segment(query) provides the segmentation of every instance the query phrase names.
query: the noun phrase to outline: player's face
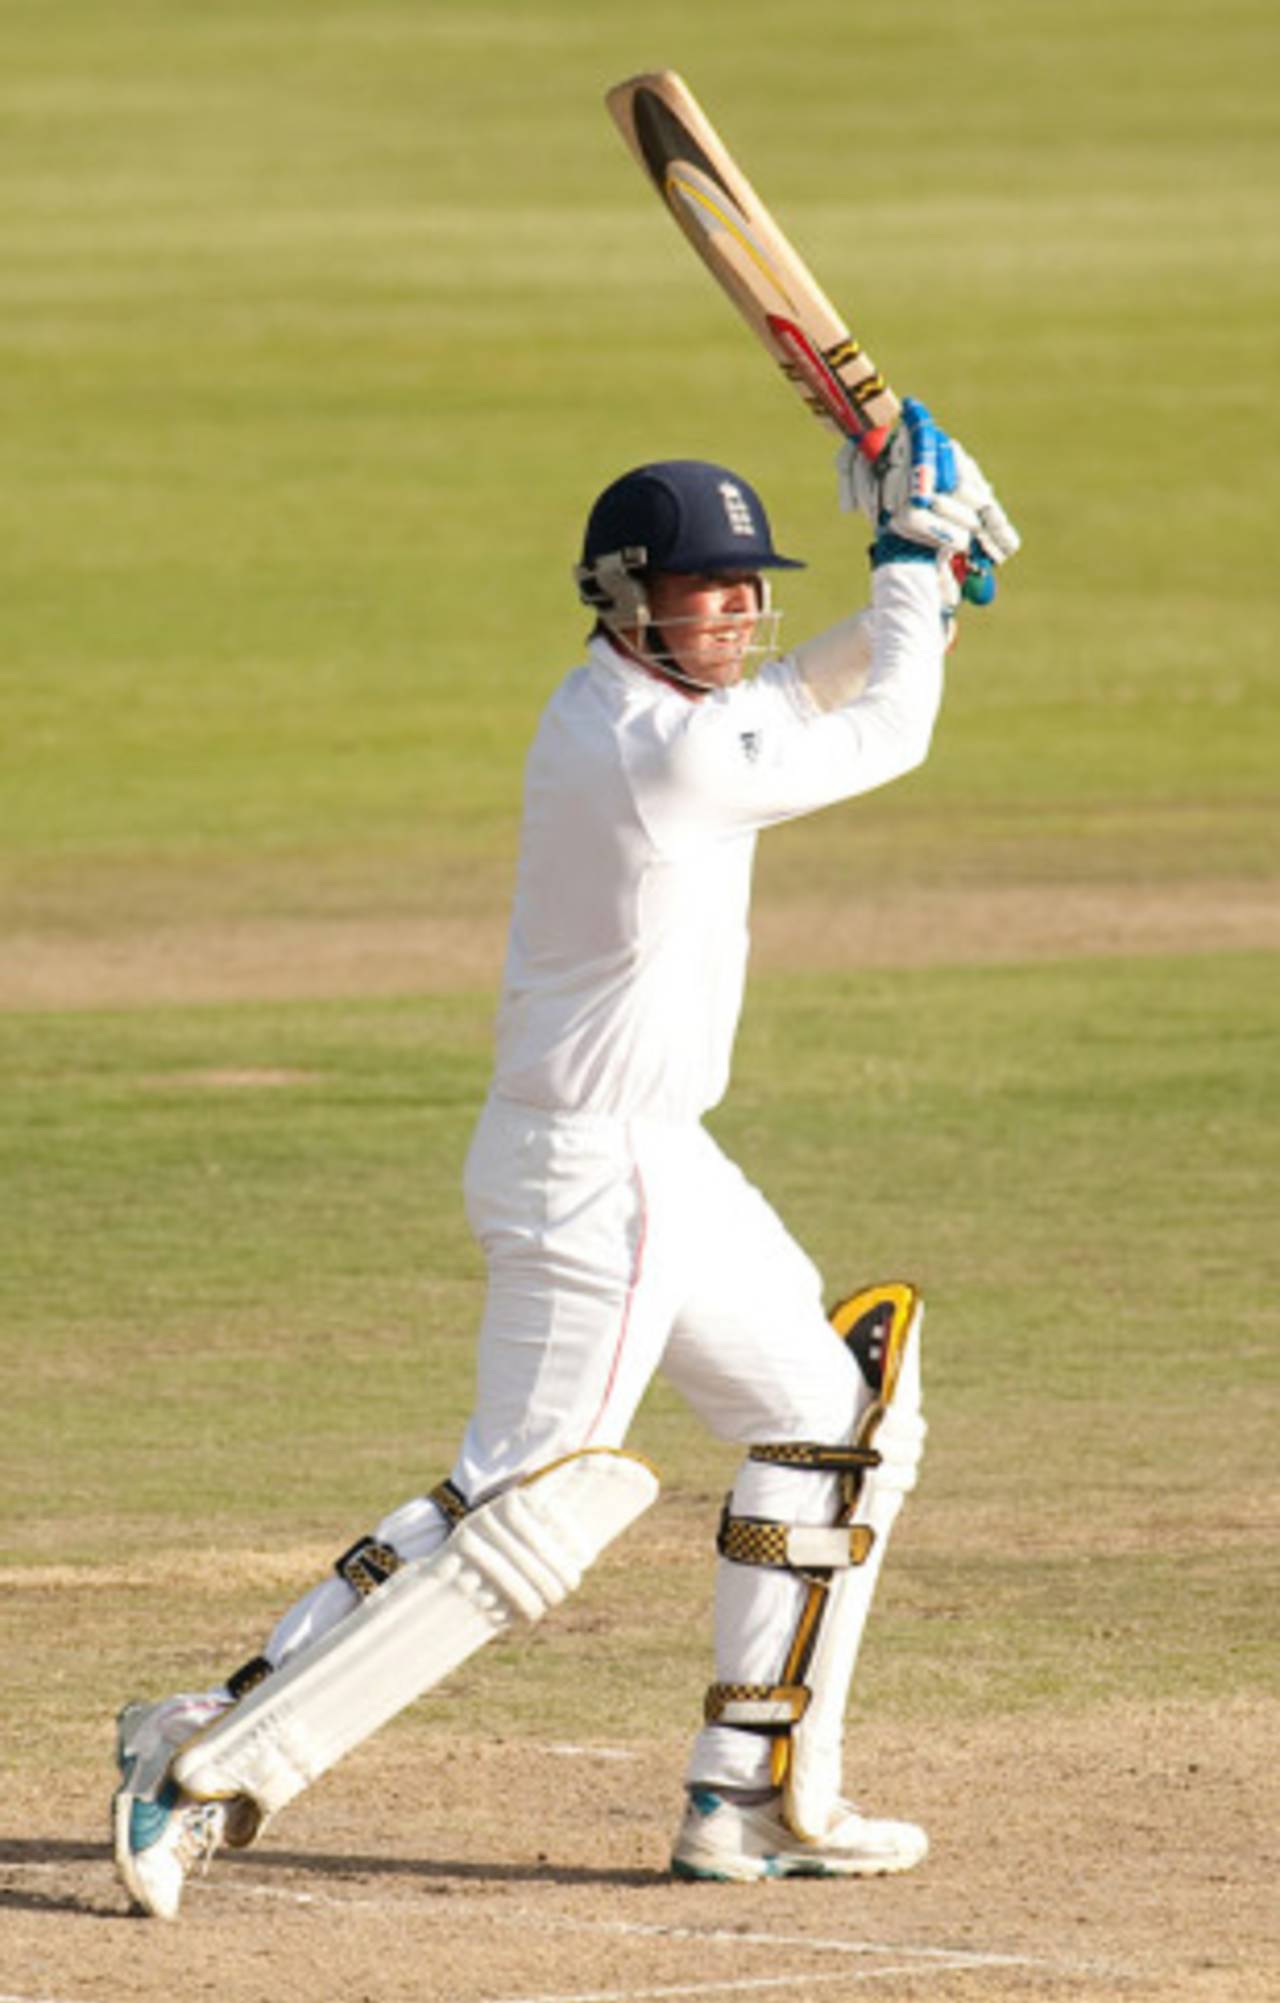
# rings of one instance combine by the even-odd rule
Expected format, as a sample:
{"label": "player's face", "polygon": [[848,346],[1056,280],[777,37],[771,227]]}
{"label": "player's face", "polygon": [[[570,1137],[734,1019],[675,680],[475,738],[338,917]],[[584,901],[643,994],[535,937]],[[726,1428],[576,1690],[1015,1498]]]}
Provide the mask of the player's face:
{"label": "player's face", "polygon": [[717,688],[732,686],[741,679],[750,643],[758,622],[762,594],[757,573],[747,571],[713,575],[659,573],[651,577],[647,592],[652,622],[659,627],[667,650],[682,670],[698,682]]}

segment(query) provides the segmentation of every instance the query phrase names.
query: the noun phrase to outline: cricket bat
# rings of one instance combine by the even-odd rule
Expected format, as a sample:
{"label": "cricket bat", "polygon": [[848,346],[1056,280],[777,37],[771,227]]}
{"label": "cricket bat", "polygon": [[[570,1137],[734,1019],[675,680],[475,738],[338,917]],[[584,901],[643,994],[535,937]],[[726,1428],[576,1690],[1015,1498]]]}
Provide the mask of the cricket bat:
{"label": "cricket bat", "polygon": [[877,459],[899,415],[898,399],[751,186],[678,73],[666,70],[635,75],[607,91],[606,102],[626,141],[686,236],[787,378],[816,415],[844,437],[853,439],[869,460]]}

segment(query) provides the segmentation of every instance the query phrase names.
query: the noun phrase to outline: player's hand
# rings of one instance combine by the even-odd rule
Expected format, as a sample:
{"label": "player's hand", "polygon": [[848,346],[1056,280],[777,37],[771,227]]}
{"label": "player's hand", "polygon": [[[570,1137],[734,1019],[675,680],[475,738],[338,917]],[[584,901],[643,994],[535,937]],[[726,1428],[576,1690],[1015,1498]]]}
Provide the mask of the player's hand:
{"label": "player's hand", "polygon": [[1016,552],[1020,541],[976,461],[935,422],[925,405],[910,397],[903,402],[902,417],[877,461],[871,465],[852,441],[842,447],[837,464],[842,506],[865,514],[877,532],[872,551],[873,565],[895,561],[937,560],[953,569],[965,597],[978,605],[989,602],[995,591],[994,567]]}
{"label": "player's hand", "polygon": [[897,537],[932,553],[964,554],[979,525],[976,514],[959,492],[959,466],[954,443],[921,402],[907,397],[902,406],[901,416],[878,459],[871,464],[855,449],[852,467],[842,453],[842,473],[852,473],[852,494],[845,500],[867,516],[879,537]]}
{"label": "player's hand", "polygon": [[1002,508],[981,468],[957,441],[951,441],[957,480],[954,499],[977,518],[969,553],[970,561],[980,562],[984,557],[990,565],[999,566],[1021,547],[1021,538]]}

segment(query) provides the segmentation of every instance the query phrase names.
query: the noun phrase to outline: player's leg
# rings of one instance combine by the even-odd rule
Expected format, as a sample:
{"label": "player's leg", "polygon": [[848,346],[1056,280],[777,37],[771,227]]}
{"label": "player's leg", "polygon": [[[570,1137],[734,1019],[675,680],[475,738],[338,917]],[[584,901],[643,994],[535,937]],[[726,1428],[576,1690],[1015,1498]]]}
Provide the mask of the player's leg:
{"label": "player's leg", "polygon": [[149,1703],[128,1703],[117,1718],[118,1785],[113,1801],[114,1845],[118,1871],[137,1906],[164,1918],[175,1916],[188,1871],[222,1844],[243,1848],[255,1840],[267,1820],[264,1810],[247,1797],[197,1803],[175,1784],[171,1768],[180,1749],[218,1723],[271,1675],[311,1649],[362,1604],[372,1584],[382,1575],[371,1553],[379,1551],[403,1563],[425,1560],[441,1547],[456,1517],[456,1500],[446,1483],[429,1496],[415,1497],[381,1520],[372,1533],[336,1559],[331,1575],[306,1592],[279,1620],[261,1650],[214,1687]]}
{"label": "player's leg", "polygon": [[[477,1343],[475,1404],[451,1478],[426,1495],[411,1498],[374,1526],[372,1543],[390,1547],[402,1561],[425,1559],[441,1545],[463,1513],[541,1467],[590,1445],[620,1445],[661,1352],[673,1307],[674,1289],[657,1278],[672,1261],[644,1258],[651,1230],[644,1163],[622,1127],[610,1122],[565,1122],[498,1105],[487,1108],[468,1154],[466,1189],[469,1218],[487,1259],[486,1301]],[[320,1641],[362,1602],[368,1585],[342,1561],[282,1615],[259,1654],[218,1689],[184,1701],[200,1713],[240,1695],[264,1674]]]}
{"label": "player's leg", "polygon": [[621,1446],[662,1355],[676,1308],[689,1283],[688,1254],[675,1207],[666,1198],[669,1140],[644,1123],[558,1118],[495,1104],[486,1111],[468,1159],[466,1189],[469,1220],[486,1257],[486,1303],[477,1345],[475,1402],[451,1479],[472,1504],[528,1467],[586,1447]]}
{"label": "player's leg", "polygon": [[[506,1492],[561,1460],[584,1459],[594,1495],[603,1488],[627,1507],[637,1485],[618,1457],[583,1452],[620,1443],[662,1349],[671,1315],[671,1259],[644,1260],[649,1231],[644,1170],[624,1129],[603,1122],[581,1127],[496,1109],[481,1122],[468,1164],[467,1204],[490,1269],[480,1342],[476,1409],[452,1480],[388,1515],[280,1620],[261,1652],[211,1692],[126,1708],[120,1722],[116,1846],[120,1872],[135,1900],[147,1910],[173,1916],[190,1863],[222,1842],[250,1842],[267,1815],[517,1614],[535,1619],[566,1569],[556,1554],[566,1526],[533,1522],[520,1498],[499,1505]],[[426,1596],[467,1557],[463,1597],[492,1590],[473,1581],[493,1564],[485,1543],[515,1537],[515,1575],[499,1602],[500,1621],[473,1620],[452,1594],[439,1649],[412,1643],[403,1604],[407,1581],[436,1626],[442,1613]],[[556,1486],[550,1481],[532,1497],[540,1505]],[[403,1677],[397,1667],[410,1653],[415,1667]],[[368,1673],[376,1643],[378,1676]]]}
{"label": "player's leg", "polygon": [[716,1678],[689,1766],[691,1808],[677,1845],[676,1868],[688,1875],[757,1877],[802,1872],[870,1873],[908,1868],[928,1847],[920,1830],[859,1816],[840,1800],[844,1709],[860,1641],[891,1527],[914,1477],[923,1436],[919,1396],[919,1305],[910,1289],[884,1289],[850,1311],[842,1334],[831,1328],[821,1305],[819,1276],[766,1203],[727,1163],[708,1174],[704,1186],[705,1258],[700,1281],[677,1321],[663,1367],[714,1431],[752,1447],[728,1499],[720,1534],[716,1602]]}
{"label": "player's leg", "polygon": [[[496,1106],[483,1119],[467,1167],[467,1207],[489,1267],[486,1306],[479,1340],[477,1404],[452,1478],[423,1503],[408,1505],[344,1557],[340,1580],[319,1588],[287,1616],[260,1667],[261,1685],[174,1761],[173,1772],[189,1793],[206,1799],[245,1793],[270,1814],[486,1638],[492,1594],[530,1619],[562,1597],[560,1544],[595,1548],[600,1527],[640,1489],[650,1496],[653,1479],[616,1449],[661,1353],[670,1319],[670,1295],[657,1278],[672,1262],[658,1258],[646,1279],[647,1208],[644,1170],[628,1130],[614,1122],[563,1120]],[[469,1596],[486,1602],[473,1620],[452,1616],[458,1565]],[[580,1525],[544,1505],[564,1484],[584,1518]],[[436,1581],[446,1579],[451,1622],[442,1622]],[[499,1546],[515,1571],[509,1586],[492,1553]],[[342,1586],[361,1595],[358,1607],[338,1605]],[[414,1665],[401,1675],[397,1658],[409,1651]]]}
{"label": "player's leg", "polygon": [[277,1664],[259,1657],[229,1683],[228,1701],[206,1703],[202,1722],[197,1699],[126,1710],[121,1719],[121,1784],[116,1797],[116,1854],[121,1876],[139,1907],[161,1918],[175,1917],[188,1871],[223,1842],[248,1842],[269,1817],[492,1638],[521,1622],[535,1622],[572,1592],[601,1551],[653,1502],[658,1484],[652,1469],[634,1455],[603,1449],[570,1455],[507,1488],[463,1517],[429,1556],[407,1560],[390,1544],[366,1537],[339,1561],[359,1601],[319,1639],[297,1647]]}

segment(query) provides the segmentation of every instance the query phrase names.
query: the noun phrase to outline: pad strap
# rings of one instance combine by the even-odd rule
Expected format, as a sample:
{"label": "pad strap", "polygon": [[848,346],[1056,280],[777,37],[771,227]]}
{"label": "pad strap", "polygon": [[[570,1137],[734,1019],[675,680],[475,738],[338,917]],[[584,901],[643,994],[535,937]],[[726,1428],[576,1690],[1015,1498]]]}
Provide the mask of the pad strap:
{"label": "pad strap", "polygon": [[757,1444],[749,1448],[748,1457],[751,1461],[784,1466],[817,1473],[836,1473],[839,1477],[840,1515],[852,1514],[867,1471],[880,1465],[881,1456],[872,1445],[857,1443],[835,1444],[799,1441]]}
{"label": "pad strap", "polygon": [[226,1687],[233,1704],[238,1702],[273,1673],[274,1665],[264,1655],[257,1655],[244,1664],[227,1678]]}
{"label": "pad strap", "polygon": [[334,1562],[334,1570],[363,1600],[389,1579],[400,1567],[403,1561],[391,1545],[372,1536],[364,1536],[354,1544]]}
{"label": "pad strap", "polygon": [[881,1458],[874,1448],[845,1444],[839,1445],[811,1442],[781,1442],[752,1445],[747,1455],[751,1461],[796,1467],[819,1472],[847,1473],[877,1466]]}
{"label": "pad strap", "polygon": [[[369,1535],[358,1540],[334,1562],[333,1571],[350,1586],[363,1601],[399,1570],[404,1561],[389,1543]],[[238,1668],[227,1680],[226,1687],[233,1703],[238,1703],[274,1673],[275,1666],[265,1655],[257,1655]],[[445,1518],[450,1531],[466,1516],[469,1507],[453,1481],[445,1480],[429,1493],[428,1499],[435,1504]]]}
{"label": "pad strap", "polygon": [[704,1718],[708,1725],[721,1724],[768,1734],[787,1733],[803,1716],[810,1700],[810,1691],[801,1684],[763,1685],[736,1683],[712,1683],[707,1690],[704,1701]]}
{"label": "pad strap", "polygon": [[727,1509],[721,1518],[716,1547],[721,1555],[734,1563],[784,1569],[804,1573],[845,1568],[864,1564],[875,1542],[874,1531],[864,1524],[840,1524],[833,1526],[791,1524],[731,1515]]}
{"label": "pad strap", "polygon": [[467,1515],[469,1506],[465,1498],[452,1480],[445,1479],[429,1492],[427,1499],[435,1505],[446,1519],[452,1529]]}
{"label": "pad strap", "polygon": [[[364,1536],[354,1544],[335,1561],[334,1570],[362,1598],[366,1598],[396,1572],[404,1562],[392,1545],[373,1536]],[[451,1532],[468,1514],[468,1506],[461,1492],[451,1480],[444,1480],[428,1493],[427,1499],[442,1513]]]}

